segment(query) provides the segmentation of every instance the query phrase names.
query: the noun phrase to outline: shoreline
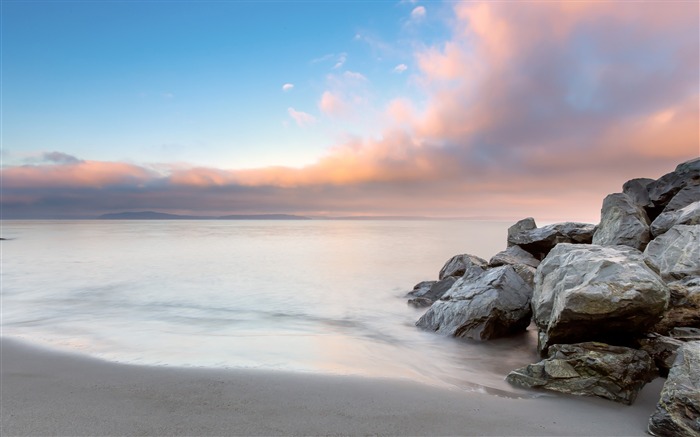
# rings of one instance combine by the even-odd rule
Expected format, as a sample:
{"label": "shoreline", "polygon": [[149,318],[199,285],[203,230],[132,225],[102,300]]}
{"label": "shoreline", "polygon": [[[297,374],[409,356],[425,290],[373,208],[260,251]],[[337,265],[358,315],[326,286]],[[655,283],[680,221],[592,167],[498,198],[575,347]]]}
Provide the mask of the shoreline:
{"label": "shoreline", "polygon": [[350,376],[334,376],[261,370],[209,369],[144,366],[113,363],[75,354],[49,350],[12,338],[0,337],[0,411],[3,435],[368,435],[589,435],[645,436],[648,419],[655,407],[663,382],[660,378],[645,386],[634,405],[626,406],[596,398],[578,398],[562,395],[523,399],[504,398],[480,393],[436,388],[415,382]]}

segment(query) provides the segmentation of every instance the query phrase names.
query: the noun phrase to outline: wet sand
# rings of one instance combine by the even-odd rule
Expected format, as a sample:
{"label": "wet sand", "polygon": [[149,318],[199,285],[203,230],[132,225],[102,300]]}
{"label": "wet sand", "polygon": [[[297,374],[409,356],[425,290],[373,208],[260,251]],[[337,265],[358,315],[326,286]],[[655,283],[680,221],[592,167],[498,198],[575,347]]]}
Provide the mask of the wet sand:
{"label": "wet sand", "polygon": [[103,435],[430,435],[529,435],[644,436],[649,416],[654,408],[664,380],[659,379],[646,386],[634,406],[626,406],[599,399],[550,396],[531,399],[514,399],[457,390],[440,389],[406,381],[249,370],[201,369],[125,365],[39,348],[4,336],[0,341],[0,395],[1,435],[60,435],[64,436]]}

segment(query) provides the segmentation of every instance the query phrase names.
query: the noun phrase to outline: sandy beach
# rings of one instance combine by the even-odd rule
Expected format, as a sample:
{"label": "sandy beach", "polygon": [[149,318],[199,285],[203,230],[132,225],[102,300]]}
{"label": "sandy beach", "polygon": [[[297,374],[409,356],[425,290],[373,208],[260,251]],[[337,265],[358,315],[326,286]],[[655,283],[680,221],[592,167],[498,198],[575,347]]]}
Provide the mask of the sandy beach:
{"label": "sandy beach", "polygon": [[647,420],[654,408],[663,380],[658,379],[645,387],[636,403],[630,407],[602,400],[559,396],[530,399],[513,399],[456,390],[445,390],[404,381],[249,370],[199,369],[123,365],[36,347],[14,339],[1,338],[1,395],[2,435],[281,435],[538,435],[644,436]]}

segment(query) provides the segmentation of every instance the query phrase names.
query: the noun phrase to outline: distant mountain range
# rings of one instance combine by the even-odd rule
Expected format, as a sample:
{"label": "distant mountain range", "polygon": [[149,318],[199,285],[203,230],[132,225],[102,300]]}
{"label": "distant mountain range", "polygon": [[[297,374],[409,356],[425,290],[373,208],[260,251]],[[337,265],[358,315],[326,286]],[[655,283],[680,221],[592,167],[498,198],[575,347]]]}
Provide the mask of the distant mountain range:
{"label": "distant mountain range", "polygon": [[103,220],[322,220],[348,220],[361,221],[365,220],[372,221],[395,221],[393,220],[405,221],[442,220],[440,221],[459,220],[507,220],[507,219],[487,217],[463,217],[441,218],[418,216],[349,216],[327,217],[314,217],[286,214],[251,214],[214,216],[182,215],[156,212],[152,211],[140,211],[138,212],[125,212],[104,214],[96,218]]}
{"label": "distant mountain range", "polygon": [[98,219],[109,220],[310,220],[311,218],[302,216],[283,214],[263,214],[241,215],[209,216],[181,215],[155,212],[151,211],[143,211],[139,212],[127,212],[104,214],[98,217]]}

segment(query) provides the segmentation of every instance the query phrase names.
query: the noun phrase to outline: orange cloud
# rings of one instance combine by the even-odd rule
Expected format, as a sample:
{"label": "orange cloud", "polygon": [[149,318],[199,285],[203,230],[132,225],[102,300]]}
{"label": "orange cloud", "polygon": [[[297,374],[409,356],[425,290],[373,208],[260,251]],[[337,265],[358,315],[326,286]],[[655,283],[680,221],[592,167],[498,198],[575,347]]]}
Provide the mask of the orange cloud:
{"label": "orange cloud", "polygon": [[[418,50],[415,54],[425,104],[421,105],[401,96],[384,107],[387,125],[380,136],[339,143],[313,165],[298,169],[281,167],[240,170],[204,168],[173,168],[163,174],[131,164],[87,162],[5,168],[2,175],[8,196],[24,204],[57,187],[95,188],[126,185],[146,187],[138,198],[122,194],[124,201],[167,208],[189,202],[192,209],[220,210],[235,205],[237,211],[311,212],[320,211],[434,215],[525,216],[596,220],[602,198],[632,177],[658,177],[674,168],[678,162],[698,156],[700,143],[698,3],[631,3],[597,2],[457,2],[451,38],[439,45]],[[328,89],[320,98],[319,107],[324,114],[339,114],[367,101],[364,76],[350,73],[328,76]],[[315,122],[311,115],[289,108],[289,114],[300,126]],[[85,204],[104,205],[103,196],[86,197]]]}
{"label": "orange cloud", "polygon": [[4,186],[8,188],[20,187],[25,188],[58,187],[82,187],[99,188],[107,186],[124,185],[137,185],[142,184],[154,178],[156,173],[139,166],[125,163],[92,161],[80,161],[74,163],[46,165],[32,165],[4,168],[2,174]]}

